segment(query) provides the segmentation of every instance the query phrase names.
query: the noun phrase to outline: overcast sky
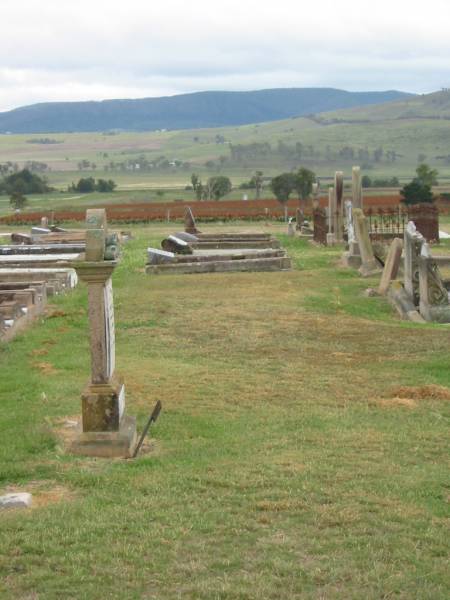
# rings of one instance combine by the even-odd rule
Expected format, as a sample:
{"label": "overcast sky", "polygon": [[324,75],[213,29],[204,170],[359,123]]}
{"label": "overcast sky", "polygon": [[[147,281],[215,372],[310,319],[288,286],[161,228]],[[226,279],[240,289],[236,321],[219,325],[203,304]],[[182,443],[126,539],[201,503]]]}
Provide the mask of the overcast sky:
{"label": "overcast sky", "polygon": [[0,38],[0,111],[41,101],[79,100],[157,96],[205,90],[245,90],[278,87],[337,87],[349,90],[374,90],[397,89],[414,92],[428,92],[450,86],[450,0],[372,0],[275,0],[269,3],[257,0],[1,0],[2,32]]}

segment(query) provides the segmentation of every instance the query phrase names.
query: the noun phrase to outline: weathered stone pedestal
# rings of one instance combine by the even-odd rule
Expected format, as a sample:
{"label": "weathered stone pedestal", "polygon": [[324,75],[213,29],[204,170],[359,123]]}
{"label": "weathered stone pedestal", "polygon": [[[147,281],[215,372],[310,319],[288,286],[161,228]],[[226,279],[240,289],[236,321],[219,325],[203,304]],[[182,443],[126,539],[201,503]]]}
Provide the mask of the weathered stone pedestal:
{"label": "weathered stone pedestal", "polygon": [[113,301],[111,276],[117,263],[113,260],[103,260],[105,249],[106,231],[104,227],[87,230],[86,261],[80,261],[75,268],[80,279],[88,284],[88,312],[90,331],[91,369],[91,379],[82,394],[82,421],[80,433],[71,448],[73,453],[101,457],[131,457],[136,444],[136,424],[134,418],[125,416],[125,385],[115,376],[115,338]]}

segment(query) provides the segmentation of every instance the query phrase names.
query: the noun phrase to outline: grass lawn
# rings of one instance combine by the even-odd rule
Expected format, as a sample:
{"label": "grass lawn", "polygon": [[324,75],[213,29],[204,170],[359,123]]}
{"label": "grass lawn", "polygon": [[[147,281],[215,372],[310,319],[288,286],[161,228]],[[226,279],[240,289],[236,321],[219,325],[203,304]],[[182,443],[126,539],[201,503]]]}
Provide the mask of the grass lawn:
{"label": "grass lawn", "polygon": [[296,266],[292,272],[148,276],[143,271],[146,246],[158,244],[168,226],[158,225],[135,229],[135,239],[125,247],[123,259],[114,276],[117,370],[125,377],[128,414],[137,415],[140,431],[157,398],[163,402],[163,411],[153,431],[151,447],[135,461],[81,458],[65,454],[61,437],[64,420],[80,416],[80,395],[89,375],[86,287],[55,301],[49,316],[7,345],[0,346],[0,491],[33,491],[36,505],[29,512],[0,512],[0,597],[6,599],[122,599],[262,600],[271,599],[447,599],[449,592],[449,526],[448,433],[450,413],[449,326],[402,323],[384,299],[362,297],[363,290],[377,280],[361,280],[355,273],[336,267],[341,249],[319,249],[280,234]]}

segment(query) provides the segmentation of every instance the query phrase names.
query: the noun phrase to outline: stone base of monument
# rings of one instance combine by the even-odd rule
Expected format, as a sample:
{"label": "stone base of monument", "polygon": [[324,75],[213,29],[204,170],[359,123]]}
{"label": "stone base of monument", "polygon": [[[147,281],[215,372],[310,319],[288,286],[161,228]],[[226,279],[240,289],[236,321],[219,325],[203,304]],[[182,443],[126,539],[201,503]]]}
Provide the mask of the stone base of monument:
{"label": "stone base of monument", "polygon": [[124,384],[114,377],[108,383],[100,384],[89,383],[82,394],[82,422],[76,439],[70,449],[72,453],[90,456],[105,457],[119,457],[128,458],[132,456],[137,441],[136,436],[136,421],[134,417],[124,415],[125,395]]}
{"label": "stone base of monument", "polygon": [[374,259],[373,261],[367,262],[362,262],[362,263],[358,270],[362,277],[368,277],[382,273],[382,269],[378,262]]}
{"label": "stone base of monument", "polygon": [[79,432],[75,440],[71,445],[70,450],[73,454],[96,457],[115,458],[128,458],[132,457],[137,443],[136,422],[135,417],[126,416],[121,419],[118,431],[81,431],[81,426]]}
{"label": "stone base of monument", "polygon": [[361,256],[357,254],[352,254],[349,250],[342,255],[342,262],[343,266],[350,268],[357,269],[359,269],[361,265]]}
{"label": "stone base of monument", "polygon": [[387,292],[387,298],[391,305],[395,308],[402,319],[408,320],[420,323],[424,323],[425,321],[412,301],[409,295],[400,281],[392,281]]}
{"label": "stone base of monument", "polygon": [[95,384],[89,383],[82,394],[82,417],[83,431],[114,431],[118,429],[124,411],[125,397],[125,389],[123,383],[112,379],[109,383]]}

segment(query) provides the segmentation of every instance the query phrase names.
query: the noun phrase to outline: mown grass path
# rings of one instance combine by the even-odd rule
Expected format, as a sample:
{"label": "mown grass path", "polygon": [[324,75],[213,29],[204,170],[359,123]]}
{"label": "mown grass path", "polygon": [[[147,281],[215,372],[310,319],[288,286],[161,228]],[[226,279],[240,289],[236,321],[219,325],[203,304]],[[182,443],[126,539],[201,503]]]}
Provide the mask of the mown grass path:
{"label": "mown grass path", "polygon": [[125,377],[128,413],[137,415],[141,429],[157,398],[164,407],[154,432],[153,450],[134,461],[88,459],[67,455],[58,436],[62,420],[80,415],[80,394],[89,374],[85,288],[81,286],[70,296],[57,300],[55,313],[0,350],[0,492],[15,488],[34,491],[37,505],[30,512],[0,513],[0,597],[7,599],[191,599],[218,600],[371,598],[435,599],[448,598],[449,514],[448,459],[449,393],[440,386],[450,387],[448,326],[402,324],[383,299],[361,296],[369,283],[336,266],[340,250],[311,248],[305,241],[283,239],[296,264],[293,272],[149,277],[142,272],[146,246],[162,238],[164,226],[138,229],[114,278],[118,371]]}

